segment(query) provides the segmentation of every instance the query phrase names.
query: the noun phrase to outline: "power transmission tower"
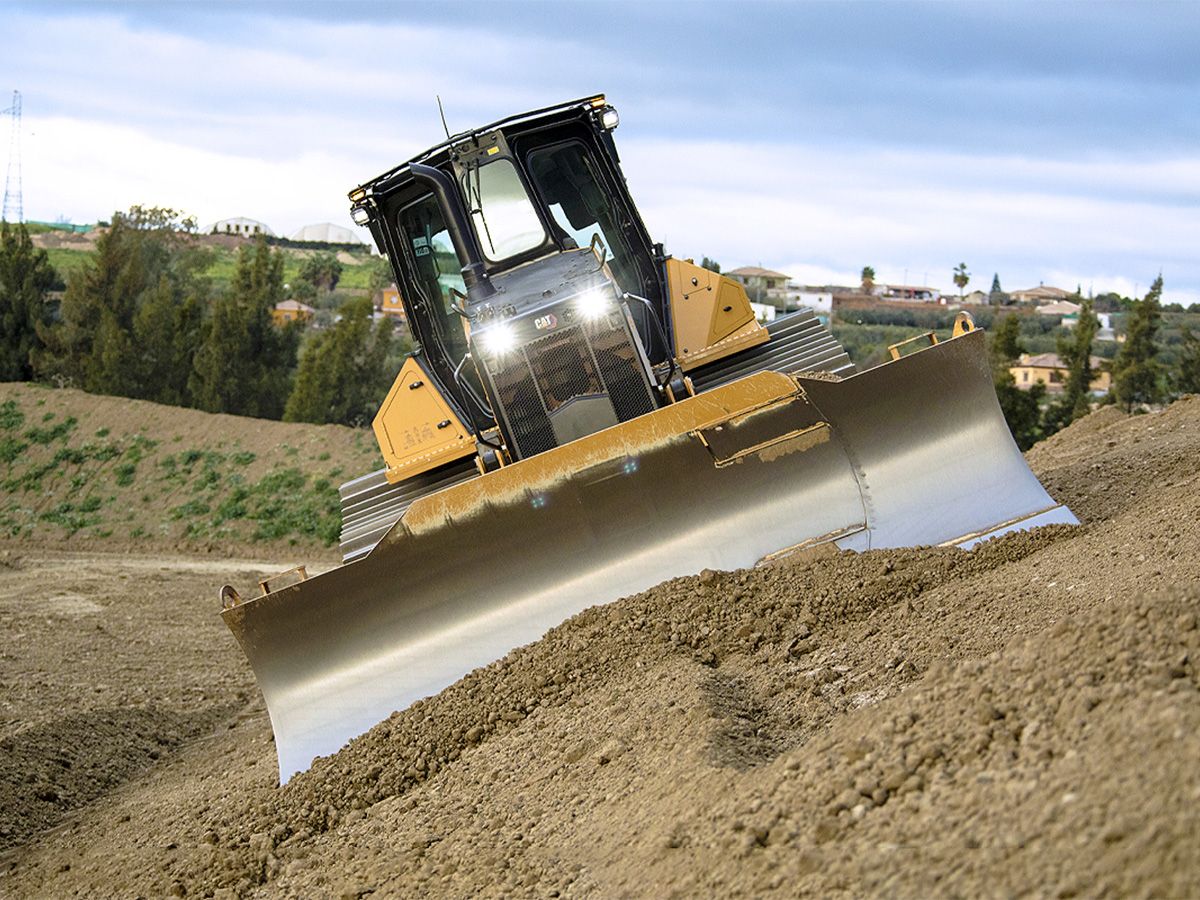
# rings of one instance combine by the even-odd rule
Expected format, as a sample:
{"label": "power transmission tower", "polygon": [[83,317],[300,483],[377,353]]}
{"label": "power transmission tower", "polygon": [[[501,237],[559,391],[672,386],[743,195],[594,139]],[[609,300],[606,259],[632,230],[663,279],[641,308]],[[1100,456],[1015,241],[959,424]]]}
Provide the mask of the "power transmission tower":
{"label": "power transmission tower", "polygon": [[20,132],[21,128],[21,96],[19,91],[13,90],[13,104],[7,109],[0,111],[0,115],[9,115],[11,122],[10,143],[2,211],[0,218],[10,222],[23,222],[23,211]]}

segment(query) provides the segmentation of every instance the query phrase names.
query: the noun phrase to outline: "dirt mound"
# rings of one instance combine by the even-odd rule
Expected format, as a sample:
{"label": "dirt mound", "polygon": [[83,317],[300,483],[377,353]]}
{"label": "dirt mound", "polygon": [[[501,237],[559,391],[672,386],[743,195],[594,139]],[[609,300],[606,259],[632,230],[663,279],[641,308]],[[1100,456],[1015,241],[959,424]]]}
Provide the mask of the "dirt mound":
{"label": "dirt mound", "polygon": [[[19,895],[126,894],[197,896],[536,896],[886,894],[1188,895],[1200,874],[1200,787],[1194,774],[1200,754],[1200,586],[1198,582],[1200,403],[1192,398],[1151,417],[1108,410],[1074,425],[1030,454],[1031,464],[1057,497],[1073,505],[1085,524],[1008,536],[969,552],[928,548],[855,554],[820,548],[756,570],[701,573],[581,614],[542,638],[400,713],[279,789],[269,731],[254,691],[215,733],[190,741],[177,720],[151,726],[182,735],[163,757],[67,817],[62,828],[21,844],[5,858],[0,890]],[[188,689],[208,666],[155,657],[139,673],[154,695],[123,698],[151,715],[189,708]],[[252,683],[212,613],[201,630],[185,615],[173,640],[194,648],[211,639],[231,683],[204,693],[211,704]],[[64,716],[84,702],[84,693],[50,686],[14,710],[9,733],[55,701]],[[82,634],[89,604],[110,603],[64,574],[58,589]],[[30,628],[38,616],[24,607],[5,611],[11,628]],[[185,586],[201,575],[164,574],[183,590],[177,602],[201,607]],[[17,559],[0,580],[27,578],[39,560]],[[62,682],[86,681],[95,652]],[[29,757],[22,766],[50,772],[53,762]],[[12,662],[0,658],[0,677],[12,681]]]}
{"label": "dirt mound", "polygon": [[370,430],[293,424],[209,413],[133,400],[10,382],[0,387],[0,539],[29,544],[68,547],[186,549],[210,552],[256,545],[297,546],[320,557],[332,558],[340,527],[339,483],[378,467],[378,452]]}

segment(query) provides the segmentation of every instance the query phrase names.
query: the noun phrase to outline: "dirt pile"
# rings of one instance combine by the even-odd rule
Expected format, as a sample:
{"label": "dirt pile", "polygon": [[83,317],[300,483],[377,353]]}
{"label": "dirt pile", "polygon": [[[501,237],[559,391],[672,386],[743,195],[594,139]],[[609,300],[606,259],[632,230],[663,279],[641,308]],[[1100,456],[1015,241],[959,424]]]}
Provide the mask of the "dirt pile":
{"label": "dirt pile", "polygon": [[[213,732],[181,737],[152,765],[68,816],[56,831],[22,843],[5,857],[0,889],[17,895],[342,896],[536,896],[883,894],[1187,895],[1200,876],[1200,676],[1200,541],[1200,399],[1188,398],[1158,415],[1130,417],[1106,409],[1032,451],[1030,463],[1055,496],[1073,506],[1086,524],[1005,537],[968,553],[943,548],[849,554],[821,548],[760,569],[676,579],[640,595],[581,614],[532,644],[401,713],[278,789],[268,728],[254,693]],[[152,657],[140,675],[163,710],[182,711],[192,665]],[[28,716],[66,717],[84,694],[50,686],[16,705],[6,735],[19,736]],[[221,672],[236,648],[184,617],[174,639],[194,647],[211,637]],[[80,661],[67,681],[86,679],[93,662]],[[71,588],[83,601],[109,606],[88,590]],[[235,658],[225,677],[243,686]],[[28,614],[4,607],[22,629]]]}

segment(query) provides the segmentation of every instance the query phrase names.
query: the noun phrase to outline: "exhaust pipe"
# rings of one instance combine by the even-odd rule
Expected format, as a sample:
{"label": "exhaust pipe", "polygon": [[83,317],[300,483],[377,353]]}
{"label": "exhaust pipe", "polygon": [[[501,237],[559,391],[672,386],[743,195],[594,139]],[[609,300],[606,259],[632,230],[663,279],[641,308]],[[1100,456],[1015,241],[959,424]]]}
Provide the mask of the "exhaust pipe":
{"label": "exhaust pipe", "polygon": [[482,253],[475,235],[468,221],[466,213],[452,181],[446,174],[437,168],[417,163],[410,163],[409,169],[415,180],[429,188],[437,198],[453,245],[460,259],[465,261],[461,274],[471,300],[485,299],[496,292],[488,279],[482,259]]}

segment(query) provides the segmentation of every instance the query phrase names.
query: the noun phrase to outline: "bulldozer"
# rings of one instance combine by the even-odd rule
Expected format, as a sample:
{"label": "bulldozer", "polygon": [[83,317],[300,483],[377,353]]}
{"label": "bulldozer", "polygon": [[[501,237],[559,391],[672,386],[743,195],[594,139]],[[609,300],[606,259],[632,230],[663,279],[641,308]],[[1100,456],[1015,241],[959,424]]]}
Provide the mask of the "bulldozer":
{"label": "bulldozer", "polygon": [[351,214],[390,261],[414,344],[372,422],[384,465],[342,486],[341,565],[311,578],[302,567],[264,581],[254,597],[223,587],[222,614],[255,672],[273,723],[281,783],[389,716],[538,637],[583,609],[647,589],[673,577],[753,566],[822,542],[853,550],[924,545],[971,546],[1009,531],[1077,520],[1040,485],[1013,442],[997,402],[982,331],[961,313],[948,340],[926,333],[892,348],[890,361],[861,372],[810,308],[762,324],[742,283],[667,252],[648,233],[627,187],[613,135],[620,116],[602,94],[516,115],[454,136],[350,191]]}

